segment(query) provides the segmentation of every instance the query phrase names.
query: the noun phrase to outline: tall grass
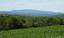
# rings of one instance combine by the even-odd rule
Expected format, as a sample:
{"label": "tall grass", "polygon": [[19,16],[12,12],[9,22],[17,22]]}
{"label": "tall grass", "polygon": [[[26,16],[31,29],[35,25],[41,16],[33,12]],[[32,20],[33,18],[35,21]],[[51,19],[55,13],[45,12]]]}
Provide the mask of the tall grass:
{"label": "tall grass", "polygon": [[56,26],[52,26],[42,27],[33,28],[21,29],[12,30],[4,31],[0,31],[0,38],[64,38],[64,26],[58,26],[60,25]]}

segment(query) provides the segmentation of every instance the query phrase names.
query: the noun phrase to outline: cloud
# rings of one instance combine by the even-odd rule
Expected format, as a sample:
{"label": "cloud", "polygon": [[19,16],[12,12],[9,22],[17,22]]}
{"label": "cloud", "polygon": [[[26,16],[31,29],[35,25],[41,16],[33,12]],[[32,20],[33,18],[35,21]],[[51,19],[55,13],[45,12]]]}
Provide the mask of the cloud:
{"label": "cloud", "polygon": [[64,0],[0,0],[0,10],[8,10],[21,9],[34,9],[38,10],[51,11],[59,11],[64,12]]}
{"label": "cloud", "polygon": [[14,0],[0,0],[0,10],[11,10],[15,9],[16,5],[16,1]]}
{"label": "cloud", "polygon": [[63,12],[64,10],[64,1],[62,0],[57,1],[59,0],[51,0],[53,1],[49,0],[50,1],[46,0],[33,0],[29,2],[22,2],[24,3],[20,2],[17,2],[16,5],[16,9],[35,9],[47,11],[59,11]]}

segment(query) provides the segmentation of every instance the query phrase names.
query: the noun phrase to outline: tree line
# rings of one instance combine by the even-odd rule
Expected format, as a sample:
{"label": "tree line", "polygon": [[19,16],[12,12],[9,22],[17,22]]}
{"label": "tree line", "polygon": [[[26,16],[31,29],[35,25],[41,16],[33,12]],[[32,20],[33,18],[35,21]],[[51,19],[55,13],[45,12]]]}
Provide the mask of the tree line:
{"label": "tree line", "polygon": [[23,28],[36,27],[51,26],[54,25],[64,25],[64,17],[57,17],[53,16],[55,17],[42,16],[20,16],[12,15],[4,14],[0,14],[0,30],[11,29]]}

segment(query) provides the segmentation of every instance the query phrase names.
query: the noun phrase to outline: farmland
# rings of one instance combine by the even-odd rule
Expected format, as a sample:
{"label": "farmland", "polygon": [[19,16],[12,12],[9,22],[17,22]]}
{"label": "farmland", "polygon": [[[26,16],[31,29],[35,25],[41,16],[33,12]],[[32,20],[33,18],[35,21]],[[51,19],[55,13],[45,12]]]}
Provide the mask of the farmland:
{"label": "farmland", "polygon": [[39,27],[33,28],[35,27],[23,29],[16,29],[3,31],[0,31],[0,38],[64,38],[64,26],[63,25],[59,26],[61,25],[57,25],[53,26],[49,26],[43,27]]}

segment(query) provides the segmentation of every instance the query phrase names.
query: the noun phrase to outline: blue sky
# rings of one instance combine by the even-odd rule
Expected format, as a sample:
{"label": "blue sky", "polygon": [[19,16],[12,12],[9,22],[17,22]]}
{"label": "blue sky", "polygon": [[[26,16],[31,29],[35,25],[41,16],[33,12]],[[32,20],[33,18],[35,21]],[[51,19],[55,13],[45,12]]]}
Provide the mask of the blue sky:
{"label": "blue sky", "polygon": [[64,0],[0,0],[0,10],[14,10],[27,9],[32,9],[45,11],[49,11],[60,12],[64,12]]}
{"label": "blue sky", "polygon": [[15,9],[16,5],[16,0],[0,0],[0,10],[4,11],[3,10],[5,11],[10,10],[11,10]]}

